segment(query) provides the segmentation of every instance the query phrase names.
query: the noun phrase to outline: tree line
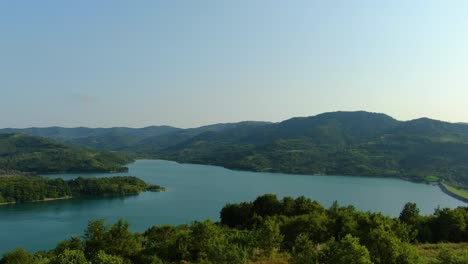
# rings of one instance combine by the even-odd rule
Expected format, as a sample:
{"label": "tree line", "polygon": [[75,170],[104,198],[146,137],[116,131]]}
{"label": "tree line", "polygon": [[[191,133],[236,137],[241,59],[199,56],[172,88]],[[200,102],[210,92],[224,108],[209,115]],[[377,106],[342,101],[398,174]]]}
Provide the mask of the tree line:
{"label": "tree line", "polygon": [[123,176],[104,178],[86,178],[80,177],[71,180],[55,179],[33,176],[16,175],[14,176],[6,176],[0,177],[0,203],[11,203],[37,201],[48,199],[83,196],[90,196],[121,195],[134,194],[149,190],[155,191],[162,190],[162,187],[155,185],[149,185],[142,180],[131,176]]}
{"label": "tree line", "polygon": [[[221,220],[218,224],[210,221],[194,222],[188,225],[173,226],[169,225],[151,227],[142,233],[129,232],[129,223],[121,219],[114,224],[106,225],[104,220],[90,220],[83,236],[70,238],[61,242],[52,250],[32,254],[22,249],[16,249],[4,255],[0,263],[5,264],[23,263],[78,264],[169,263],[199,263],[234,264],[274,258],[296,264],[368,264],[372,263],[387,264],[424,263],[416,249],[414,243],[450,241],[457,242],[468,241],[467,225],[468,217],[468,208],[462,207],[455,209],[437,209],[434,214],[427,216],[420,216],[416,204],[410,203],[405,205],[398,218],[393,218],[377,213],[355,211],[353,206],[339,206],[336,202],[328,209],[313,201],[304,197],[295,198],[285,197],[279,201],[275,195],[268,194],[259,197],[252,202],[226,205],[221,211]],[[460,256],[446,250],[440,252],[433,264],[444,264],[467,263],[468,257],[468,249]]]}

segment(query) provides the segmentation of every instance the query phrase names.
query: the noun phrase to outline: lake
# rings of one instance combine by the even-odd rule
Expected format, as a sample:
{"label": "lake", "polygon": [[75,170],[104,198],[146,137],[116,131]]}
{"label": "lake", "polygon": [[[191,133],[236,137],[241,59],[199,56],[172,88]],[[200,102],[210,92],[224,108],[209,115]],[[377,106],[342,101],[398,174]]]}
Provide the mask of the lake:
{"label": "lake", "polygon": [[229,170],[221,167],[189,164],[179,164],[171,161],[153,160],[139,160],[129,166],[129,173],[99,174],[74,174],[48,175],[48,177],[70,179],[80,176],[89,177],[108,177],[116,175],[129,175],[136,176],[151,184],[156,184],[166,187],[168,191],[158,193],[148,192],[132,196],[113,198],[85,198],[0,206],[0,255],[16,247],[23,247],[31,251],[52,249],[61,240],[67,239],[74,235],[82,235],[89,219],[105,218],[109,224],[122,217],[130,221],[132,231],[143,231],[154,225],[169,224],[182,224],[197,220],[211,219],[218,220],[220,210],[225,204],[252,200],[265,193],[274,193],[280,197],[287,196],[297,197],[303,195],[317,201],[328,207],[336,200],[342,205],[352,205],[361,210],[379,211],[389,216],[397,216],[406,202],[416,202],[422,214],[431,214],[437,206],[454,208],[465,204],[445,194],[436,186],[414,183],[396,179],[360,177],[330,176],[312,176],[269,173],[260,173]]}

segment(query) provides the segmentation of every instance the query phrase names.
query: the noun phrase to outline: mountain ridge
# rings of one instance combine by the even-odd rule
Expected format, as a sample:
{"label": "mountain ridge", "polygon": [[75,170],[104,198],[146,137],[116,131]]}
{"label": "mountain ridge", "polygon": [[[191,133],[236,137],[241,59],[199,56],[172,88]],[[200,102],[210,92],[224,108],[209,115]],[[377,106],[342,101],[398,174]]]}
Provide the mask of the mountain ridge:
{"label": "mountain ridge", "polygon": [[180,162],[216,165],[234,169],[270,172],[335,175],[350,175],[392,177],[421,181],[430,176],[435,176],[455,186],[468,188],[468,126],[464,124],[447,122],[426,118],[422,118],[406,121],[399,121],[385,114],[360,111],[340,111],[319,114],[314,116],[291,118],[278,123],[248,121],[236,123],[223,123],[189,129],[176,129],[146,133],[120,133],[118,129],[110,133],[66,140],[65,142],[99,149],[125,152],[136,158],[157,158],[173,160]]}

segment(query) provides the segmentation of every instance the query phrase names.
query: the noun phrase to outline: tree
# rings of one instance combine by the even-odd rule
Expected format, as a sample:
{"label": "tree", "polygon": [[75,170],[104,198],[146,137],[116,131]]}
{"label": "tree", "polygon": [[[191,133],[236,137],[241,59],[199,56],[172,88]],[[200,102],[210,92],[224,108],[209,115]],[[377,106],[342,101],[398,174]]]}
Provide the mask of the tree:
{"label": "tree", "polygon": [[459,242],[468,239],[468,219],[468,209],[460,207],[454,210],[447,208],[441,209],[437,209],[435,213],[435,217],[433,223],[433,231],[436,241],[442,241]]}
{"label": "tree", "polygon": [[104,239],[105,243],[105,251],[110,254],[115,255],[121,256],[125,258],[130,258],[138,254],[142,249],[141,243],[134,234],[129,231],[129,223],[123,219],[119,219],[115,224],[110,227],[109,231],[105,233]]}
{"label": "tree", "polygon": [[300,234],[296,239],[292,250],[291,261],[290,259],[291,264],[316,264],[318,259],[318,252],[316,248],[312,242],[310,240],[306,234]]}
{"label": "tree", "polygon": [[66,249],[52,260],[51,264],[90,264],[87,260],[83,252],[84,251],[76,250],[72,250]]}
{"label": "tree", "polygon": [[395,234],[390,231],[386,230],[381,226],[370,230],[368,239],[366,246],[370,253],[372,261],[377,264],[410,264],[419,263],[419,259],[417,254],[412,246],[408,243],[402,242]]}
{"label": "tree", "polygon": [[419,213],[419,209],[416,204],[417,203],[413,203],[409,202],[410,203],[406,203],[399,216],[399,220],[406,224],[411,225],[413,226],[417,224],[420,216]]}
{"label": "tree", "polygon": [[74,236],[67,240],[64,240],[58,243],[58,244],[54,250],[55,255],[56,254],[59,254],[63,252],[66,249],[75,250],[79,250],[84,251],[84,245],[81,240],[80,237]]}
{"label": "tree", "polygon": [[283,239],[283,234],[281,236],[279,223],[272,218],[267,218],[257,231],[258,233],[258,244],[259,248],[263,250],[265,256],[270,256],[280,248],[281,243]]}
{"label": "tree", "polygon": [[315,213],[317,214],[312,214],[295,216],[287,218],[281,226],[281,233],[284,234],[283,246],[287,249],[291,249],[292,248],[296,238],[301,234],[306,234],[311,241],[315,243],[319,243],[324,242],[328,240],[330,236],[329,232],[326,228],[329,226],[328,221],[328,216],[324,213]]}
{"label": "tree", "polygon": [[324,208],[317,202],[305,197],[306,196],[301,196],[297,198],[296,198],[294,202],[294,214],[297,215],[302,215],[314,213],[319,212],[321,213],[324,212]]}
{"label": "tree", "polygon": [[175,227],[168,225],[163,226],[156,226],[152,227],[146,231],[143,235],[145,239],[143,245],[145,249],[144,255],[157,256],[165,261],[169,261],[171,262],[180,260],[174,252],[175,245],[178,238],[178,231]]}
{"label": "tree", "polygon": [[85,251],[88,257],[93,258],[99,251],[104,250],[105,246],[105,238],[108,228],[104,224],[104,218],[99,220],[89,220],[87,228],[85,231],[84,237],[85,243]]}
{"label": "tree", "polygon": [[92,263],[95,264],[124,264],[124,262],[122,258],[121,257],[107,254],[103,251],[99,251],[95,258],[94,258]]}
{"label": "tree", "polygon": [[219,227],[218,227],[210,221],[206,221],[202,222],[194,222],[190,229],[191,231],[190,241],[190,245],[189,249],[191,254],[191,260],[195,261],[208,258],[208,255],[210,244],[217,243],[213,241],[218,241],[223,239],[223,235],[220,231]]}
{"label": "tree", "polygon": [[249,223],[252,216],[252,210],[253,204],[244,202],[239,204],[228,204],[223,207],[220,213],[221,224],[226,225],[232,228],[234,227],[241,228],[245,228]]}
{"label": "tree", "polygon": [[32,255],[24,249],[23,248],[19,248],[9,252],[10,253],[5,254],[3,258],[0,261],[1,264],[34,264],[34,259],[33,255]]}
{"label": "tree", "polygon": [[281,204],[279,200],[278,202],[277,196],[273,194],[265,194],[265,195],[257,197],[255,201],[253,203],[253,211],[260,216],[264,217],[267,216],[272,216],[278,214],[281,210]]}
{"label": "tree", "polygon": [[327,213],[329,217],[329,231],[336,240],[340,240],[347,234],[357,235],[358,225],[358,221],[357,223],[355,208],[352,206],[344,207],[340,207],[336,200],[329,209]]}
{"label": "tree", "polygon": [[369,252],[366,247],[359,243],[359,239],[352,236],[348,234],[344,238],[339,241],[336,241],[333,239],[327,243],[326,247],[323,251],[321,259],[323,264],[372,264]]}

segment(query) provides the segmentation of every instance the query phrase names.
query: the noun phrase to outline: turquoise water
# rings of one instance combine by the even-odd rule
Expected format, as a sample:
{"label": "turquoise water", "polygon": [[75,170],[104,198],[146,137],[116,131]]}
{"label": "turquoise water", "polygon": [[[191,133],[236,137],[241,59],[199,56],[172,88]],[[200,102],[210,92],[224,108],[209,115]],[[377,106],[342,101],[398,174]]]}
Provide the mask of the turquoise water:
{"label": "turquoise water", "polygon": [[265,193],[276,193],[279,197],[288,196],[296,197],[302,195],[318,201],[325,206],[329,206],[335,200],[344,205],[352,204],[360,210],[380,211],[387,215],[397,216],[406,202],[417,202],[422,214],[431,214],[436,207],[457,207],[465,204],[445,194],[436,186],[414,183],[396,179],[334,176],[313,176],[261,173],[228,170],[221,167],[175,163],[170,161],[152,160],[139,160],[129,166],[129,173],[122,174],[76,174],[48,175],[48,177],[70,179],[78,176],[93,177],[107,177],[115,175],[133,175],[153,184],[157,184],[167,187],[167,191],[158,193],[148,192],[133,196],[113,198],[94,198],[63,200],[0,206],[0,254],[20,246],[32,251],[51,249],[61,240],[69,238],[74,235],[82,235],[89,219],[106,218],[110,223],[122,217],[130,221],[132,231],[143,231],[154,225],[191,223],[191,221],[207,219],[218,220],[220,211],[224,204],[252,200]]}

